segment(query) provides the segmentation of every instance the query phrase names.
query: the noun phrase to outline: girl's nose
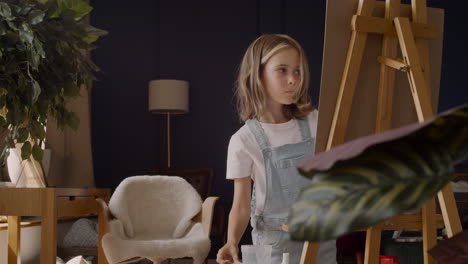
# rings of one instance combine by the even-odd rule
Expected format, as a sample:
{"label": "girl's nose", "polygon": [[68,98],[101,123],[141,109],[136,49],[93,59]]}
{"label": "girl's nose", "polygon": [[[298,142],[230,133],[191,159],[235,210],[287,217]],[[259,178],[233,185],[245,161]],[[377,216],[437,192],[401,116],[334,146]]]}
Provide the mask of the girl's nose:
{"label": "girl's nose", "polygon": [[288,85],[294,85],[296,82],[296,77],[292,76],[290,76],[288,80]]}

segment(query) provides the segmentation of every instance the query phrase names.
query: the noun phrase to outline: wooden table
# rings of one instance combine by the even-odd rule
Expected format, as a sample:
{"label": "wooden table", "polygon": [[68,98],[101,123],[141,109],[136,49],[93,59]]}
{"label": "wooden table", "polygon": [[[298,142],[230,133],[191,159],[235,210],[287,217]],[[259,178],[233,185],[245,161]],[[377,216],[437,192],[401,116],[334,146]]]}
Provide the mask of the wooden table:
{"label": "wooden table", "polygon": [[45,264],[55,263],[57,250],[57,219],[64,217],[73,217],[94,215],[98,215],[98,264],[107,264],[101,245],[101,238],[105,234],[104,225],[104,218],[98,205],[95,199],[99,197],[108,203],[111,193],[110,189],[90,189],[68,188],[0,188],[0,215],[8,215],[8,264],[16,264],[20,253],[20,230],[21,216],[41,216],[41,240],[40,263]]}

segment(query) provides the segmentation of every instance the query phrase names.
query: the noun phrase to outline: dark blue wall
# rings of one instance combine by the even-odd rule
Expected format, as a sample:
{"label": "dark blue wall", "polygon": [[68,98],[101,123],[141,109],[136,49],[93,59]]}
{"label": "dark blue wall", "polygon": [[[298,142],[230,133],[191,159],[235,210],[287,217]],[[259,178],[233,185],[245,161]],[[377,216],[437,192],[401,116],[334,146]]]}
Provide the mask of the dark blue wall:
{"label": "dark blue wall", "polygon": [[229,203],[232,198],[232,183],[224,179],[227,147],[231,135],[241,126],[236,115],[233,91],[238,66],[246,47],[261,33],[287,33],[293,36],[304,46],[311,65],[311,94],[315,104],[318,100],[322,54],[325,2],[321,1],[313,5],[308,1],[261,0],[257,1],[206,1],[202,3],[193,1],[157,1],[151,0],[130,4],[126,1],[112,1],[112,4],[96,1],[90,2],[95,9],[92,14],[91,22],[94,26],[108,30],[110,34],[99,41],[97,50],[92,53],[93,60],[102,68],[94,87],[92,97],[92,138],[96,184],[101,187],[114,187],[126,176],[148,173],[151,167],[166,165],[166,151],[165,116],[151,115],[147,110],[147,82],[152,79],[171,78],[188,80],[190,84],[190,110],[188,114],[175,116],[171,119],[172,167],[187,167],[210,166],[215,168],[216,176],[214,192]]}
{"label": "dark blue wall", "polygon": [[[94,26],[108,30],[110,34],[99,41],[97,50],[92,53],[92,58],[102,70],[92,91],[92,137],[95,178],[98,187],[115,187],[124,178],[132,175],[147,174],[152,167],[164,167],[166,163],[165,116],[151,115],[147,110],[147,92],[149,80],[165,78],[183,79],[190,82],[190,113],[172,117],[172,167],[192,167],[207,166],[214,167],[216,176],[213,194],[222,196],[222,202],[229,208],[232,198],[232,182],[225,180],[227,146],[231,135],[241,126],[237,118],[233,97],[233,90],[237,69],[244,51],[252,40],[261,33],[287,33],[297,39],[305,48],[311,67],[311,84],[310,91],[314,104],[318,102],[323,45],[324,22],[326,1],[294,0],[246,0],[224,1],[215,0],[201,1],[182,0],[164,1],[155,0],[125,1],[121,0],[107,1],[90,1],[94,9],[90,20]],[[464,1],[427,1],[430,6],[445,8],[446,12],[444,49],[439,110],[443,110],[468,102],[465,80],[465,69],[467,40],[461,37],[467,25],[459,23],[465,19],[464,9],[455,5]]]}

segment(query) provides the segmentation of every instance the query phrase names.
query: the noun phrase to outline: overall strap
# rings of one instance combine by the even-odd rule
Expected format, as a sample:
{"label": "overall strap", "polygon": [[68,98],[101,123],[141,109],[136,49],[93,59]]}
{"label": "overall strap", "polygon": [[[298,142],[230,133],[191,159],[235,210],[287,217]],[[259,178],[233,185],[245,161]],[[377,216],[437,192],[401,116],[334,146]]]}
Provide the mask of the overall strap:
{"label": "overall strap", "polygon": [[271,146],[270,145],[270,144],[261,125],[258,120],[254,119],[250,119],[246,121],[247,126],[249,127],[253,134],[261,150],[263,150]]}
{"label": "overall strap", "polygon": [[302,120],[301,119],[297,119],[298,124],[299,126],[303,141],[306,141],[311,139],[311,135],[309,125],[307,118]]}

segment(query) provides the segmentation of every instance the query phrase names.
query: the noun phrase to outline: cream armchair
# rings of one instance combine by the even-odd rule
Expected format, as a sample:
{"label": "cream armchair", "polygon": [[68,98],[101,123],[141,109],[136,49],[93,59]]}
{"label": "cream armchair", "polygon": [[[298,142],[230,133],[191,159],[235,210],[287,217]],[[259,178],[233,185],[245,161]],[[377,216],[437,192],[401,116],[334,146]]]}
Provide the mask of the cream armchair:
{"label": "cream armchair", "polygon": [[175,176],[133,176],[123,180],[112,195],[108,206],[102,199],[97,199],[106,217],[106,233],[102,239],[102,246],[106,257],[109,263],[131,263],[146,258],[158,264],[167,259],[190,257],[194,258],[194,264],[201,264],[206,258],[210,249],[209,235],[211,231],[211,227],[214,205],[218,197],[208,197],[203,203],[197,191],[183,178]]}

